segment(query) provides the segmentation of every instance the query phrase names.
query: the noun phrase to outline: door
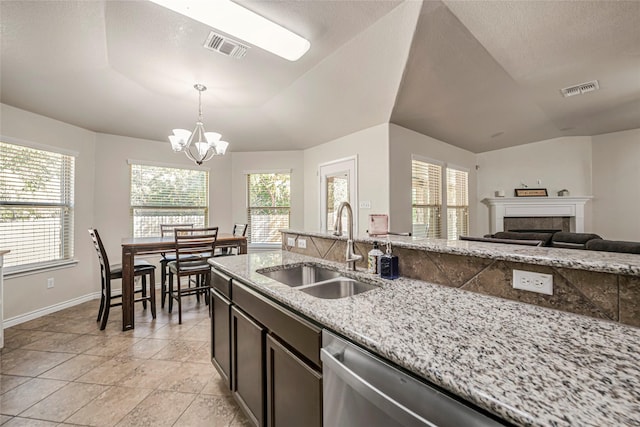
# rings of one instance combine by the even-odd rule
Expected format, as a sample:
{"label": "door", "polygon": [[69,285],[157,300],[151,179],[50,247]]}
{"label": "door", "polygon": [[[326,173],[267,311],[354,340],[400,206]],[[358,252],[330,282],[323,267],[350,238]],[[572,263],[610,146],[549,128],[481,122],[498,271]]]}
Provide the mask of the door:
{"label": "door", "polygon": [[[354,216],[354,233],[357,233],[357,226],[358,210],[357,201],[357,156],[334,161],[320,165],[319,169],[320,183],[320,228],[325,231],[329,230],[333,230],[335,223],[335,217],[337,209],[341,202],[345,201],[349,202],[352,208]],[[346,223],[343,223],[343,229],[346,229]],[[347,221],[345,216],[342,221]]]}
{"label": "door", "polygon": [[266,346],[267,357],[266,362],[267,386],[267,425],[271,427],[322,427],[322,375],[307,364],[270,335],[267,335]]}
{"label": "door", "polygon": [[211,340],[211,348],[212,362],[228,386],[231,387],[231,339],[230,328],[231,302],[217,291],[213,290],[211,294],[210,306],[212,310],[212,314],[211,318],[212,326],[211,331],[212,335]]}
{"label": "door", "polygon": [[233,305],[231,309],[232,343],[232,393],[247,415],[254,426],[261,427],[265,425],[265,407],[264,394],[265,379],[264,361],[265,329],[259,324]]}

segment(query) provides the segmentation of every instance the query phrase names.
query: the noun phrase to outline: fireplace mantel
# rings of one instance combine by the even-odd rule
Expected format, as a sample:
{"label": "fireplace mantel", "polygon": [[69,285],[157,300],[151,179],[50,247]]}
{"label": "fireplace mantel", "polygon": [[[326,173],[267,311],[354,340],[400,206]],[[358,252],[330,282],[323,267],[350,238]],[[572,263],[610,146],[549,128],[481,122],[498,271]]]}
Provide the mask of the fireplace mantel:
{"label": "fireplace mantel", "polygon": [[485,198],[482,202],[486,204],[490,210],[490,229],[492,234],[504,230],[504,217],[571,217],[571,231],[576,232],[584,232],[584,209],[586,202],[592,199],[592,196],[570,197],[505,197]]}

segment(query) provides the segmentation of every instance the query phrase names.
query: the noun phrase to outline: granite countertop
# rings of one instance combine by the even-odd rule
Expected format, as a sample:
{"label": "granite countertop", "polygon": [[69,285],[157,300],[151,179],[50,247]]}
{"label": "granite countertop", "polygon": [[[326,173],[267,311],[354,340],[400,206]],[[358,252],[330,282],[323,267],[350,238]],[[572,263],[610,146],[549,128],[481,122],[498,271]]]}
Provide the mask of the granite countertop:
{"label": "granite countertop", "polygon": [[[382,242],[390,241],[394,247],[422,250],[457,255],[471,256],[516,262],[609,273],[636,276],[640,276],[640,255],[633,254],[558,248],[528,246],[470,241],[438,239],[429,239],[417,237],[392,235],[372,237],[365,235],[355,237],[353,241],[371,244],[375,241]],[[284,233],[345,240],[344,236],[338,237],[326,232],[313,232],[297,230],[282,230]]]}
{"label": "granite countertop", "polygon": [[[274,251],[238,256],[213,258],[209,261],[212,265],[301,314],[369,349],[396,364],[517,425],[532,426],[640,426],[640,329],[610,322],[496,298],[410,279],[385,280],[362,271],[346,273],[342,264],[282,251]],[[329,300],[316,298],[255,272],[285,264],[292,266],[304,262],[312,263],[343,271],[345,275],[375,283],[380,288],[351,297]]]}

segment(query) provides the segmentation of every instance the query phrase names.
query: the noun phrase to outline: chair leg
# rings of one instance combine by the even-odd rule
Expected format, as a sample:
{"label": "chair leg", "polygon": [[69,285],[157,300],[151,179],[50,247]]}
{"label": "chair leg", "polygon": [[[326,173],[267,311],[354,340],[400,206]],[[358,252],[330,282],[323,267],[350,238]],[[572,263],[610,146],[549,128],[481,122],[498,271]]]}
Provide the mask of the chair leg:
{"label": "chair leg", "polygon": [[105,290],[104,279],[102,279],[101,288],[102,286],[101,294],[101,298],[98,316],[96,322],[100,322],[102,316],[104,311],[106,298],[105,294]]}
{"label": "chair leg", "polygon": [[142,302],[143,307],[146,311],[147,305],[147,301],[146,299],[147,295],[147,291],[146,274],[145,274],[141,276],[142,296],[143,299]]}
{"label": "chair leg", "polygon": [[155,270],[150,271],[150,291],[149,289],[150,297],[150,301],[152,316],[153,319],[156,319],[156,300],[155,279]]}
{"label": "chair leg", "polygon": [[168,313],[172,313],[173,303],[173,274],[169,272],[168,297],[169,295],[168,308]]}
{"label": "chair leg", "polygon": [[102,316],[102,320],[100,328],[100,330],[104,330],[106,327],[109,315],[111,305],[109,296],[107,298],[108,300],[106,301],[103,314]]}
{"label": "chair leg", "polygon": [[164,308],[167,292],[166,279],[168,266],[166,262],[161,262],[161,308]]}
{"label": "chair leg", "polygon": [[182,322],[182,303],[181,286],[181,282],[180,277],[181,276],[177,275],[177,294],[178,310],[179,324],[183,323]]}

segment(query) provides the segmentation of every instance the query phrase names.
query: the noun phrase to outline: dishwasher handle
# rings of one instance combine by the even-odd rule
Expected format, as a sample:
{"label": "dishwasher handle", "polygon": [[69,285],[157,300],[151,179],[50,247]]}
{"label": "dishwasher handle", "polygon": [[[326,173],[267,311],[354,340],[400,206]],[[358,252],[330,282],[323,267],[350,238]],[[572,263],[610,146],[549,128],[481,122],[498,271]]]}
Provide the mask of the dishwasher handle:
{"label": "dishwasher handle", "polygon": [[401,404],[375,387],[338,360],[337,357],[342,353],[332,354],[323,347],[321,350],[321,359],[325,368],[333,372],[362,396],[393,418],[397,420],[404,425],[432,427],[438,427],[430,422]]}

